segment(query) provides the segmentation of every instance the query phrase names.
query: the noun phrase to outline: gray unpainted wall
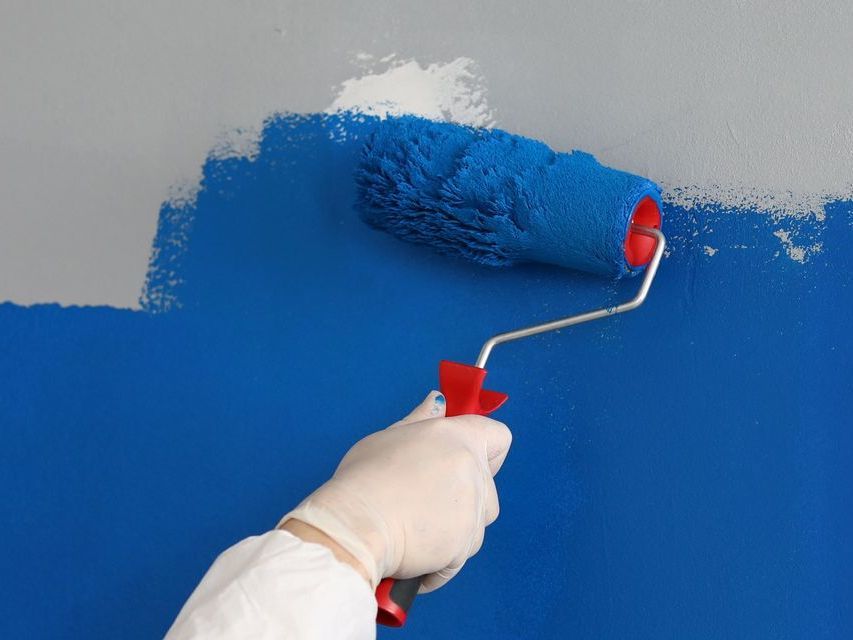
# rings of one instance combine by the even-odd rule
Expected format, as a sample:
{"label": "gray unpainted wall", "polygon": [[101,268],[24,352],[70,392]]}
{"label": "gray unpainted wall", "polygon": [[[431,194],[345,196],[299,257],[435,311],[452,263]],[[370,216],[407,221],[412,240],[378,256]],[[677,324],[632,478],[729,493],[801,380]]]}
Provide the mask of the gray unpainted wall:
{"label": "gray unpainted wall", "polygon": [[501,127],[544,139],[557,148],[582,148],[599,154],[605,162],[649,176],[668,185],[722,185],[722,192],[755,190],[759,194],[794,193],[793,213],[814,213],[821,201],[853,194],[853,83],[849,82],[853,49],[853,5],[847,0],[832,0],[815,5],[790,0],[716,3],[651,0],[644,2],[390,2],[188,1],[58,3],[5,0],[0,13],[0,300],[137,307],[161,203],[181,188],[196,183],[204,157],[230,129],[255,127],[273,111],[320,111],[329,104],[340,82],[358,73],[351,61],[357,52],[413,58],[425,63],[467,56],[478,62]]}

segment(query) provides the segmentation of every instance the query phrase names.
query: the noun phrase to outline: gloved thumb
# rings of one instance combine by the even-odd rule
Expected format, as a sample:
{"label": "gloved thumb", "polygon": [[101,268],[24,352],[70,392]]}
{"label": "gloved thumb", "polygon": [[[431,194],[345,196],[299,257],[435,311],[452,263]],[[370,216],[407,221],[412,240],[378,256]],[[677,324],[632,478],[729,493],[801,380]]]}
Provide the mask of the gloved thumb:
{"label": "gloved thumb", "polygon": [[424,400],[408,415],[393,426],[398,426],[429,419],[445,417],[446,407],[446,400],[443,394],[438,391],[431,391]]}

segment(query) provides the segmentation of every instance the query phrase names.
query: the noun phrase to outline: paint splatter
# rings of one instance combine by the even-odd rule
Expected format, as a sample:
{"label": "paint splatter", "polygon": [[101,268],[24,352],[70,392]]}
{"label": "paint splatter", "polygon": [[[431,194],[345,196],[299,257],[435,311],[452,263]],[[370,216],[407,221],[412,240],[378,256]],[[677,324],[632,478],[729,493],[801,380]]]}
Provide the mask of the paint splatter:
{"label": "paint splatter", "polygon": [[493,126],[495,122],[494,113],[487,103],[485,85],[474,61],[466,57],[459,57],[447,63],[432,63],[423,65],[412,59],[397,59],[396,55],[387,56],[374,63],[373,57],[364,52],[356,55],[356,62],[368,66],[368,72],[347,80],[340,85],[336,97],[325,112],[354,111],[377,116],[413,114],[436,120],[445,120],[473,126]]}
{"label": "paint splatter", "polygon": [[781,242],[787,255],[796,262],[803,264],[816,254],[821,252],[823,248],[823,243],[819,242],[815,242],[809,245],[804,245],[800,246],[795,243],[793,233],[787,230],[779,229],[773,233]]}
{"label": "paint splatter", "polygon": [[446,405],[446,400],[444,395],[438,393],[434,398],[434,403],[431,412],[431,416],[436,416],[444,413]]}

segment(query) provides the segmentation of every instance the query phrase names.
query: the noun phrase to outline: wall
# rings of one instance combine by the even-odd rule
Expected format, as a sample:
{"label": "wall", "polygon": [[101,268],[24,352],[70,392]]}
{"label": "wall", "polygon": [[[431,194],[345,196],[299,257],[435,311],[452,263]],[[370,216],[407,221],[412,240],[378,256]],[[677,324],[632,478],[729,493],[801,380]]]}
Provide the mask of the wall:
{"label": "wall", "polygon": [[790,213],[820,212],[823,203],[852,195],[853,89],[848,81],[853,11],[845,0],[835,0],[813,7],[792,0],[712,3],[652,0],[641,2],[538,2],[535,11],[516,3],[287,2],[283,1],[89,2],[66,6],[10,0],[0,6],[0,137],[0,200],[5,204],[0,241],[0,298],[22,303],[104,304],[137,309],[160,203],[193,194],[205,154],[218,145],[245,151],[267,115],[275,111],[311,112],[326,109],[342,82],[388,66],[378,61],[389,54],[426,65],[468,58],[477,63],[498,123],[511,131],[545,139],[557,148],[584,148],[609,164],[652,177],[668,186],[671,200],[683,205],[709,201]]}
{"label": "wall", "polygon": [[[498,272],[444,259],[365,229],[351,211],[353,155],[368,125],[342,116],[268,117],[273,111],[322,111],[330,105],[428,111],[541,137],[557,148],[584,147],[608,163],[648,175],[667,186],[666,226],[672,246],[647,306],[625,317],[500,348],[491,362],[491,384],[512,396],[501,416],[516,432],[513,452],[499,478],[503,510],[481,553],[448,588],[418,601],[407,635],[414,637],[847,637],[851,631],[850,479],[851,347],[843,311],[851,304],[851,95],[846,76],[851,12],[841,1],[802,16],[796,2],[709,6],[651,2],[491,9],[479,5],[394,8],[281,4],[92,5],[65,15],[43,6],[4,4],[0,80],[13,89],[2,107],[2,279],[0,408],[6,441],[0,456],[3,539],[0,629],[9,637],[150,637],[162,632],[213,556],[233,541],[271,526],[282,511],[324,478],[353,439],[398,417],[433,384],[438,358],[470,360],[489,333],[621,298],[633,283],[615,285],[541,266]],[[35,301],[109,307],[22,306]],[[402,86],[391,106],[376,100]]]}

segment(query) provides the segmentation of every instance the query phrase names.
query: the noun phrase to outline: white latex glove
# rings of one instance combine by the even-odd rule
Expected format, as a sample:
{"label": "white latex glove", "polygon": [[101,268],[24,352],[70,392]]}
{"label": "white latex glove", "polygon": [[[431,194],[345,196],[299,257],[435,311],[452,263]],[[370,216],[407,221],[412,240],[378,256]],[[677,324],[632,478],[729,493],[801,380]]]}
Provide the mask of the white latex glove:
{"label": "white latex glove", "polygon": [[356,558],[364,566],[374,589],[383,577],[405,578],[425,576],[420,591],[427,592],[442,586],[459,571],[465,562],[481,548],[485,527],[496,519],[499,509],[493,476],[502,465],[511,443],[511,433],[504,424],[481,416],[444,417],[445,401],[441,394],[433,391],[421,405],[403,420],[358,442],[343,458],[333,477],[282,519],[282,524],[290,519],[302,521],[323,532]]}

